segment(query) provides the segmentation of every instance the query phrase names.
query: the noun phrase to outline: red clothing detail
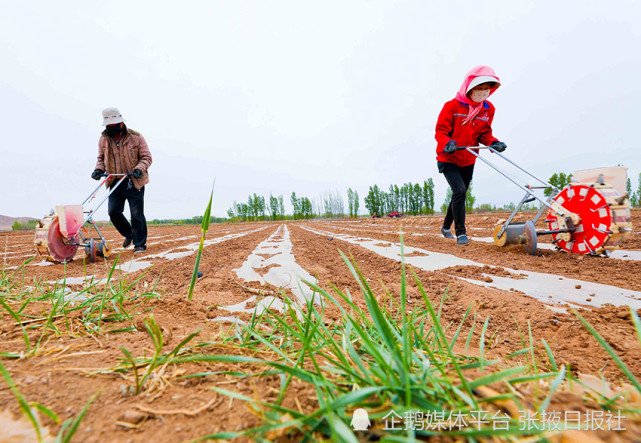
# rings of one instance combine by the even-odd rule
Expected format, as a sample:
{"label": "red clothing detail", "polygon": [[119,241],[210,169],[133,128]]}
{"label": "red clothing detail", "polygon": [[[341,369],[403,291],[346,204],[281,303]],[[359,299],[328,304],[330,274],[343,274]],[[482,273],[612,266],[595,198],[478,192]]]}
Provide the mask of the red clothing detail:
{"label": "red clothing detail", "polygon": [[463,121],[469,112],[469,105],[454,99],[445,104],[438,118],[435,137],[437,141],[436,153],[438,161],[457,164],[459,166],[467,166],[475,163],[477,157],[465,150],[461,150],[449,155],[442,151],[449,140],[454,140],[458,146],[478,146],[479,142],[486,146],[498,140],[492,134],[491,125],[494,117],[495,109],[491,102],[485,101],[482,109],[472,122],[463,125]]}

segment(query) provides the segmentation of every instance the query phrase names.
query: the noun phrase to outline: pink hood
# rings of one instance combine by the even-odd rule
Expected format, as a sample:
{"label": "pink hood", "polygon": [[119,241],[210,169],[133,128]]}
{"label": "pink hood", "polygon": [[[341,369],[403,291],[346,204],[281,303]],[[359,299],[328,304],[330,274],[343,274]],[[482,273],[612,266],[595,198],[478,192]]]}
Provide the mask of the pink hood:
{"label": "pink hood", "polygon": [[486,76],[494,78],[498,84],[498,85],[490,90],[490,97],[500,85],[500,80],[491,67],[480,65],[470,70],[466,75],[464,81],[455,98],[461,102],[469,105],[470,111],[464,122],[464,124],[472,120],[478,113],[481,110],[483,103],[476,103],[469,99],[466,94],[469,86],[473,79],[477,77]]}

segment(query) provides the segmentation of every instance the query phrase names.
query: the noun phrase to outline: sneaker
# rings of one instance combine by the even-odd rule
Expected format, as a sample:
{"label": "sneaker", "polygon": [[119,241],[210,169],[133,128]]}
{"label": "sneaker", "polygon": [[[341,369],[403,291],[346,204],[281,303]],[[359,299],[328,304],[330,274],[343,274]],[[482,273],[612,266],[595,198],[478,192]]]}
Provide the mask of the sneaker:
{"label": "sneaker", "polygon": [[470,242],[469,241],[468,237],[464,234],[462,235],[457,236],[457,245],[469,245]]}
{"label": "sneaker", "polygon": [[441,228],[441,232],[445,239],[453,239],[455,238],[450,229]]}
{"label": "sneaker", "polygon": [[134,249],[134,253],[146,252],[146,246],[144,245],[140,246],[136,246]]}
{"label": "sneaker", "polygon": [[132,242],[132,238],[125,238],[122,245],[123,248],[126,248],[130,246]]}

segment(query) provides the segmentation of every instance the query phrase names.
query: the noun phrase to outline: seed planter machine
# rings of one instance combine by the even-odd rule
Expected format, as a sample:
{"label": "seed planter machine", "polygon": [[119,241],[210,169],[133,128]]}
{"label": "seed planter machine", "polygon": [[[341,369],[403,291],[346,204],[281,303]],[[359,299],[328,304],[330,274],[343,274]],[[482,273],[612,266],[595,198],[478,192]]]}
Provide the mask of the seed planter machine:
{"label": "seed planter machine", "polygon": [[[115,190],[118,187],[122,185],[131,174],[102,174],[103,179],[96,189],[79,205],[56,206],[54,211],[38,223],[35,232],[34,245],[40,255],[47,260],[56,263],[66,263],[72,260],[75,256],[79,247],[84,247],[86,258],[93,262],[99,257],[108,257],[111,252],[109,245],[93,219],[93,215]],[[99,238],[94,238],[89,235],[89,229],[84,226],[88,224],[94,226]],[[97,199],[100,190],[104,185],[107,190],[106,194],[96,203],[91,204]],[[116,185],[108,189],[105,184],[112,178],[118,179]]]}
{"label": "seed planter machine", "polygon": [[[525,194],[505,222],[494,227],[493,240],[499,247],[515,244],[524,244],[525,251],[533,256],[537,250],[537,237],[550,234],[557,249],[572,253],[609,256],[610,252],[617,249],[628,234],[632,232],[629,197],[627,193],[619,190],[611,183],[605,182],[604,174],[597,174],[585,182],[572,183],[560,190],[530,173],[505,156],[489,146],[478,147],[458,147],[457,150],[466,150],[480,159],[523,190]],[[487,149],[529,176],[538,182],[537,186],[521,183],[477,153],[479,149]],[[524,205],[537,199],[542,204],[534,219],[523,222],[515,222],[514,218]],[[535,224],[545,212],[548,230],[537,230]],[[545,197],[544,192],[547,188],[553,191],[549,197]]]}

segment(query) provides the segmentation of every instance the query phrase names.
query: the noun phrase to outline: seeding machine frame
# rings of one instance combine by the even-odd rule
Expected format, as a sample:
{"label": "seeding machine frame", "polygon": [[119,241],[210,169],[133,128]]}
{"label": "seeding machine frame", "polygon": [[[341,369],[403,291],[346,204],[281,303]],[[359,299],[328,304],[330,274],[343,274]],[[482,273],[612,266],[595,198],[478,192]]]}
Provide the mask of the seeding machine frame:
{"label": "seeding machine frame", "polygon": [[[55,210],[38,223],[35,234],[34,244],[39,254],[45,259],[55,263],[66,263],[73,260],[79,247],[83,247],[85,251],[85,257],[92,262],[96,261],[97,257],[108,257],[112,251],[93,218],[96,212],[116,189],[124,183],[132,174],[101,174],[103,179],[90,195],[79,205],[56,206]],[[85,205],[89,204],[98,198],[98,192],[104,185],[107,190],[106,195],[89,209],[85,209]],[[95,239],[89,235],[89,230],[85,227],[86,223],[94,227],[99,237]],[[105,186],[112,179],[119,179],[110,189]]]}
{"label": "seeding machine frame", "polygon": [[[532,255],[537,253],[537,240],[539,236],[552,235],[554,244],[558,250],[574,253],[609,256],[610,251],[617,249],[628,234],[632,232],[629,198],[628,193],[622,193],[611,184],[606,183],[602,174],[593,183],[571,183],[561,190],[534,175],[495,149],[489,146],[478,146],[474,147],[457,147],[457,150],[467,150],[524,191],[524,196],[506,220],[494,227],[493,240],[500,247],[513,244],[523,244],[526,252]],[[479,149],[487,149],[537,181],[540,185],[534,186],[520,182],[479,154]],[[541,202],[541,207],[532,220],[515,222],[514,218],[524,205],[535,200]],[[535,224],[547,210],[546,221],[549,229],[537,231]],[[553,190],[551,196],[547,197],[539,195],[547,189]]]}

